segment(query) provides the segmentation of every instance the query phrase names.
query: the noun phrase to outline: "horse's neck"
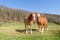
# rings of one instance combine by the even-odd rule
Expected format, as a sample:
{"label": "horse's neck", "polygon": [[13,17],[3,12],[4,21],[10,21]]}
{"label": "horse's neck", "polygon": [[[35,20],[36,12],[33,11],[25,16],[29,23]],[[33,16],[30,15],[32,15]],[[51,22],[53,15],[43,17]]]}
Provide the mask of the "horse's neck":
{"label": "horse's neck", "polygon": [[28,20],[33,20],[32,16],[30,16],[29,15]]}
{"label": "horse's neck", "polygon": [[33,21],[33,18],[32,13],[28,18],[29,21]]}
{"label": "horse's neck", "polygon": [[38,19],[36,20],[39,20],[43,18],[40,16],[36,18]]}
{"label": "horse's neck", "polygon": [[38,17],[36,18],[38,19],[42,17],[40,16]]}

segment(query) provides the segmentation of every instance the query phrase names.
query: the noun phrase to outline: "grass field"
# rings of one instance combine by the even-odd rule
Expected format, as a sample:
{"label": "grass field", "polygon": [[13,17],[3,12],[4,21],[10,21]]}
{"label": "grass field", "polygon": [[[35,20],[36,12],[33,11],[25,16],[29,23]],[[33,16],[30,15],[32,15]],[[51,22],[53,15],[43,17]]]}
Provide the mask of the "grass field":
{"label": "grass field", "polygon": [[25,34],[24,25],[24,23],[14,22],[16,23],[3,23],[0,27],[0,40],[60,40],[60,25],[54,24],[55,23],[50,23],[48,24],[48,28],[49,30],[48,31],[44,31],[44,33],[40,33],[37,31],[38,27],[36,23],[34,24],[32,28],[33,28],[33,34]]}

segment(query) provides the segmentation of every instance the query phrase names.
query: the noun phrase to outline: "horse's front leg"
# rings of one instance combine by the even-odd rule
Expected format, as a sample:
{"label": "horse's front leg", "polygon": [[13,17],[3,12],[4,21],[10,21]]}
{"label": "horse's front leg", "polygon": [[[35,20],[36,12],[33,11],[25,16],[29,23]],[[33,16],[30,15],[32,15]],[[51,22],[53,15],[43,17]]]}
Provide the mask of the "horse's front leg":
{"label": "horse's front leg", "polygon": [[41,32],[42,34],[44,30],[44,26],[42,25],[41,25]]}
{"label": "horse's front leg", "polygon": [[38,25],[38,32],[41,32],[41,27],[42,26]]}
{"label": "horse's front leg", "polygon": [[32,25],[30,25],[30,32],[32,35]]}

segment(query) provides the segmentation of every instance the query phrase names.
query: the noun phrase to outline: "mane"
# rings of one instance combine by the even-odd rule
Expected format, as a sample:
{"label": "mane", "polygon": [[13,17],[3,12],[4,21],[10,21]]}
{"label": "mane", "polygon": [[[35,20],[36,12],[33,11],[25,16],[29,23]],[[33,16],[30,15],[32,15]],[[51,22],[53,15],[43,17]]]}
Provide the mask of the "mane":
{"label": "mane", "polygon": [[32,14],[33,13],[31,13],[28,18],[28,20],[32,20],[33,19],[32,16],[33,18]]}

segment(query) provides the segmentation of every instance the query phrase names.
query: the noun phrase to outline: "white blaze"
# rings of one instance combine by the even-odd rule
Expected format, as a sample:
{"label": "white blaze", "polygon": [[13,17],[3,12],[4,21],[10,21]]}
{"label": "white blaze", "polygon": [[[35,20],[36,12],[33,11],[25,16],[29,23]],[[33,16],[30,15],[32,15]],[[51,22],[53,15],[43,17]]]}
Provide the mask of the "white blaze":
{"label": "white blaze", "polygon": [[38,18],[40,15],[41,14],[38,14]]}
{"label": "white blaze", "polygon": [[35,22],[35,14],[33,14],[33,19]]}

